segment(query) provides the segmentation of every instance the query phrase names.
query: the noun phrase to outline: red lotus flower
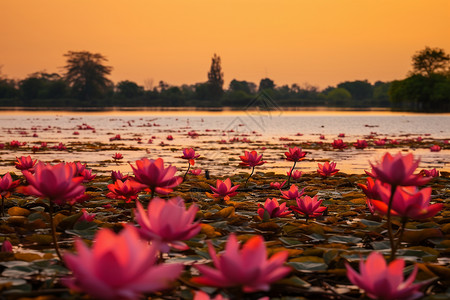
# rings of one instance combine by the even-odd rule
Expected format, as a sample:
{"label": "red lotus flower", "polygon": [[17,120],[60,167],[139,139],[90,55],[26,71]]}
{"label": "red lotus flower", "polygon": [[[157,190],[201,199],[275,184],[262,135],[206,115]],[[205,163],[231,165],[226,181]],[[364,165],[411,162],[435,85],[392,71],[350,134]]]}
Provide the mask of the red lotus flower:
{"label": "red lotus flower", "polygon": [[34,170],[33,168],[37,162],[37,159],[33,160],[32,161],[31,156],[26,156],[28,157],[22,156],[20,158],[16,158],[17,160],[15,163],[15,168],[19,170],[27,170],[32,173],[34,172]]}
{"label": "red lotus flower", "polygon": [[[409,187],[398,187],[395,192],[392,203],[391,213],[392,215],[415,219],[423,219],[431,217],[438,213],[443,208],[443,204],[439,203],[430,205],[430,198],[432,189],[429,187],[423,189],[419,191],[414,185]],[[388,210],[388,206],[391,195],[391,190],[390,186],[383,185],[380,181],[376,181],[375,187],[381,200],[372,200],[372,204],[374,205],[375,209],[386,215]]]}
{"label": "red lotus flower", "polygon": [[22,193],[42,197],[49,198],[49,200],[59,205],[63,205],[67,202],[84,194],[85,188],[81,184],[83,177],[77,177],[73,168],[69,164],[61,163],[56,165],[52,165],[41,163],[35,164],[35,173],[31,175],[31,172],[24,170],[23,174],[30,185],[26,186],[21,189]]}
{"label": "red lotus flower", "polygon": [[295,147],[293,148],[289,148],[289,152],[285,152],[286,158],[286,160],[290,161],[294,161],[297,162],[303,160],[306,155],[306,152],[302,152],[302,149],[300,148]]}
{"label": "red lotus flower", "polygon": [[319,139],[320,138],[322,140],[326,139],[325,138],[325,136],[324,135],[320,135]]}
{"label": "red lotus flower", "polygon": [[222,198],[226,201],[228,201],[231,197],[236,195],[237,193],[236,191],[239,186],[239,185],[232,186],[231,180],[228,177],[225,181],[217,180],[216,184],[216,188],[215,189],[212,185],[210,187],[212,191],[213,192],[212,197],[217,198]]}
{"label": "red lotus flower", "polygon": [[332,144],[331,144],[334,149],[337,149],[342,150],[346,148],[347,148],[347,146],[343,141],[342,139],[337,139],[339,140],[334,140]]}
{"label": "red lotus flower", "polygon": [[435,144],[436,145],[431,146],[430,149],[431,152],[437,152],[441,151],[441,147],[440,146]]}
{"label": "red lotus flower", "polygon": [[368,147],[368,144],[366,140],[359,140],[359,139],[352,145],[357,149],[363,149]]}
{"label": "red lotus flower", "polygon": [[202,170],[200,169],[192,169],[194,170],[190,170],[189,173],[189,174],[196,175],[196,176],[201,174]]}
{"label": "red lotus flower", "polygon": [[175,175],[176,171],[177,171],[176,167],[170,165],[166,168],[164,168],[164,162],[162,158],[159,158],[155,160],[151,160],[144,158],[136,161],[136,167],[130,164],[133,170],[135,176],[134,180],[140,183],[149,187],[153,193],[155,192],[163,195],[168,194],[172,192],[172,188],[178,186],[182,182],[183,178]]}
{"label": "red lotus flower", "polygon": [[303,173],[301,172],[303,171],[296,170],[295,171],[291,172],[293,171],[288,171],[287,174],[289,177],[290,175],[292,179],[296,180],[300,179]]}
{"label": "red lotus flower", "polygon": [[334,175],[338,173],[339,169],[336,169],[336,163],[334,162],[328,163],[330,162],[325,162],[323,165],[319,163],[318,162],[318,167],[317,172],[323,177],[333,176]]}
{"label": "red lotus flower", "polygon": [[136,221],[140,226],[139,232],[142,238],[151,241],[156,242],[161,252],[169,252],[171,247],[180,250],[186,250],[190,248],[182,241],[187,240],[198,234],[201,229],[199,222],[194,222],[198,207],[194,204],[190,206],[187,211],[183,199],[179,197],[173,198],[166,201],[160,198],[156,197],[149,204],[146,212],[141,204],[137,201],[137,208],[135,212]]}
{"label": "red lotus flower", "polygon": [[293,184],[294,185],[291,185],[289,190],[287,191],[281,191],[282,195],[282,198],[292,200],[296,199],[302,196],[304,193],[305,188],[304,188],[300,191],[299,191],[297,186]]}
{"label": "red lotus flower", "polygon": [[13,190],[20,184],[20,180],[13,181],[11,176],[9,172],[2,177],[0,175],[0,198],[8,198]]}
{"label": "red lotus flower", "polygon": [[78,220],[76,221],[79,222],[92,222],[94,219],[96,215],[97,214],[93,214],[89,213],[84,209],[81,210],[82,214]]}
{"label": "red lotus flower", "polygon": [[271,199],[267,198],[263,206],[259,202],[258,204],[258,208],[257,212],[261,218],[262,219],[264,219],[264,214],[267,210],[267,212],[270,218],[282,217],[291,215],[289,210],[287,210],[286,203],[279,204],[276,198]]}
{"label": "red lotus flower", "polygon": [[339,132],[338,137],[344,138],[342,137],[345,137],[345,133],[340,133]]}
{"label": "red lotus flower", "polygon": [[115,153],[112,157],[115,161],[123,159],[123,155],[120,153]]}
{"label": "red lotus flower", "polygon": [[383,157],[381,162],[375,165],[371,164],[372,168],[372,175],[381,181],[388,183],[392,185],[413,186],[417,186],[422,185],[428,182],[431,179],[429,178],[418,175],[413,174],[419,164],[419,160],[415,161],[413,156],[411,153],[404,156],[399,152],[397,155],[393,156],[387,152]]}
{"label": "red lotus flower", "polygon": [[128,203],[132,201],[137,199],[137,195],[141,190],[143,186],[140,184],[134,181],[126,179],[124,182],[120,180],[116,180],[114,184],[109,184],[107,188],[111,191],[106,195],[108,198],[115,199],[119,199],[124,200]]}
{"label": "red lotus flower", "polygon": [[169,287],[170,283],[179,276],[183,268],[182,264],[155,264],[157,257],[157,246],[141,240],[136,229],[131,226],[127,226],[117,235],[109,229],[102,229],[96,233],[92,249],[88,248],[80,239],[76,239],[75,244],[78,254],[65,254],[64,259],[66,266],[73,272],[73,278],[64,278],[62,283],[75,291],[84,292],[96,299],[115,300],[139,300],[142,293],[156,292]]}
{"label": "red lotus flower", "polygon": [[92,170],[90,169],[84,169],[79,175],[83,177],[83,183],[86,183],[92,181],[96,176],[96,174],[92,174]]}
{"label": "red lotus flower", "polygon": [[8,240],[4,240],[4,242],[3,242],[1,247],[0,252],[7,252],[11,253],[13,252],[13,248],[11,242]]}
{"label": "red lotus flower", "polygon": [[245,152],[244,156],[240,156],[240,158],[242,161],[239,165],[253,167],[266,163],[266,161],[262,161],[262,156],[264,155],[258,155],[256,151],[250,151],[252,152],[245,151]]}
{"label": "red lotus flower", "polygon": [[380,146],[384,146],[386,142],[387,141],[383,139],[379,139],[379,140],[374,141],[375,145]]}
{"label": "red lotus flower", "polygon": [[285,185],[286,181],[281,182],[283,183],[275,182],[271,182],[270,185],[271,188],[280,190],[284,185]]}
{"label": "red lotus flower", "polygon": [[[370,177],[368,177],[367,180],[367,185],[362,184],[358,184],[358,186],[362,189],[366,196],[366,203],[368,207],[368,208],[372,215],[375,213],[375,208],[372,202],[372,200],[381,200],[381,198],[375,185],[375,181]],[[382,183],[383,186],[388,187],[390,188],[390,184]]]}
{"label": "red lotus flower", "polygon": [[111,173],[111,177],[114,183],[116,180],[120,180],[123,181],[127,179],[128,177],[127,175],[123,175],[120,171],[112,171]]}
{"label": "red lotus flower", "polygon": [[167,140],[171,141],[172,139],[173,141],[173,136],[172,135],[168,135],[167,138]]}
{"label": "red lotus flower", "polygon": [[426,177],[430,177],[434,178],[435,177],[439,177],[439,171],[434,168],[429,170],[422,169],[424,170],[421,170],[419,174],[421,174]]}
{"label": "red lotus flower", "polygon": [[417,265],[407,280],[403,282],[404,276],[403,277],[404,259],[396,259],[387,265],[383,256],[377,252],[372,252],[365,262],[361,260],[359,265],[360,273],[358,273],[346,262],[347,276],[352,283],[364,290],[367,294],[367,296],[373,299],[394,300],[410,300],[420,298],[424,294],[419,291],[421,284],[412,284],[415,278],[418,270]]}
{"label": "red lotus flower", "polygon": [[222,287],[243,286],[243,292],[268,291],[271,283],[284,277],[289,273],[291,269],[283,265],[289,255],[287,251],[278,252],[269,259],[267,259],[267,253],[263,238],[260,236],[253,237],[246,242],[240,251],[235,234],[231,234],[228,239],[224,253],[218,257],[211,242],[208,242],[209,253],[212,259],[215,269],[205,265],[194,265],[203,275],[192,279],[195,283],[218,287]]}
{"label": "red lotus flower", "polygon": [[181,158],[189,160],[189,162],[192,166],[195,165],[195,159],[199,157],[201,155],[196,155],[195,150],[191,148],[186,148],[184,149],[183,150],[183,156],[181,156]]}
{"label": "red lotus flower", "polygon": [[321,216],[324,211],[326,210],[326,207],[320,206],[322,202],[322,200],[318,200],[318,196],[317,195],[312,198],[310,196],[306,196],[302,197],[296,199],[297,205],[298,206],[290,206],[291,209],[296,212],[305,215],[306,218],[313,217]]}

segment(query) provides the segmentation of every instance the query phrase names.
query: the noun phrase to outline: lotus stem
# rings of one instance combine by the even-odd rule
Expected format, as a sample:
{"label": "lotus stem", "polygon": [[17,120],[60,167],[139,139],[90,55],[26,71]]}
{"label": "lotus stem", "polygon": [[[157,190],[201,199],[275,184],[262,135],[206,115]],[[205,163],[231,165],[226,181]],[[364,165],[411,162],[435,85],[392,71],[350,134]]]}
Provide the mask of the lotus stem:
{"label": "lotus stem", "polygon": [[254,165],[250,174],[246,180],[244,186],[244,187],[248,187],[247,186],[248,181],[253,174],[254,172],[255,167]]}
{"label": "lotus stem", "polygon": [[184,182],[188,173],[191,166],[190,162],[188,162],[188,168],[186,172],[183,177],[183,182]]}
{"label": "lotus stem", "polygon": [[3,218],[4,216],[4,197],[2,196],[0,196],[2,198],[1,209],[1,214]]}
{"label": "lotus stem", "polygon": [[55,224],[53,218],[54,205],[52,201],[50,200],[49,210],[50,214],[50,223],[52,235],[53,242],[55,249],[57,255],[60,261],[63,261],[62,258],[57,241],[56,233],[56,229]]}
{"label": "lotus stem", "polygon": [[289,189],[291,176],[292,176],[292,172],[294,171],[296,165],[296,161],[294,161],[294,164],[291,170],[290,170],[287,184],[287,188]]}
{"label": "lotus stem", "polygon": [[398,234],[398,239],[396,244],[395,245],[395,251],[397,251],[400,247],[403,234],[406,226],[407,220],[407,218],[404,218],[402,221],[401,227],[400,228],[397,234]]}
{"label": "lotus stem", "polygon": [[397,186],[392,184],[391,189],[391,193],[388,205],[387,217],[388,235],[390,243],[391,251],[390,261],[393,261],[395,258],[396,250],[396,246],[394,242],[394,238],[392,230],[391,215],[391,210],[394,197]]}

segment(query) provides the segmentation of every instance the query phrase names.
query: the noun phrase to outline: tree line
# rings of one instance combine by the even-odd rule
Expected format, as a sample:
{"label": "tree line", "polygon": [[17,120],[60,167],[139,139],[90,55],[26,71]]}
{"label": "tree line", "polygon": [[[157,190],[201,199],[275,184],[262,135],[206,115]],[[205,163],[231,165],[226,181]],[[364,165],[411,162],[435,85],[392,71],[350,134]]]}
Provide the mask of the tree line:
{"label": "tree line", "polygon": [[224,88],[224,74],[222,70],[220,56],[214,54],[211,60],[211,66],[205,82],[177,86],[161,81],[155,86],[145,88],[132,81],[126,80],[114,84],[109,78],[113,68],[107,65],[107,58],[101,54],[84,51],[70,51],[65,54],[66,62],[63,74],[40,72],[36,72],[21,80],[12,80],[0,74],[0,106],[45,107],[154,107],[183,106],[200,107],[245,107],[262,92],[280,106],[298,107],[313,106],[346,107],[392,107],[396,109],[424,111],[449,111],[450,86],[449,57],[441,48],[426,48],[413,56],[413,70],[406,79],[389,82],[376,81],[373,85],[366,80],[345,81],[321,90],[314,86],[306,84],[278,85],[270,78],[262,78],[258,84],[243,80],[233,79],[227,88]]}

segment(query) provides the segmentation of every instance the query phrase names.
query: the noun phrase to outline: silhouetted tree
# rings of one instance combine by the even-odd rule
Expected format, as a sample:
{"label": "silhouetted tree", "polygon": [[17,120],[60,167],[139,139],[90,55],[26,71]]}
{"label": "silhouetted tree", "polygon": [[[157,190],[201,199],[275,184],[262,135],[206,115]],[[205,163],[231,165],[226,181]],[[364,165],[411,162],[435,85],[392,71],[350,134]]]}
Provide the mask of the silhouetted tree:
{"label": "silhouetted tree", "polygon": [[420,74],[429,77],[434,73],[443,73],[449,70],[450,62],[450,55],[446,54],[444,50],[440,48],[433,48],[427,47],[424,49],[419,51],[412,57],[413,63],[413,74]]}
{"label": "silhouetted tree", "polygon": [[254,93],[256,89],[256,85],[254,83],[245,81],[239,81],[235,79],[234,79],[230,82],[229,89],[229,90],[234,92],[238,91],[242,91],[248,94],[250,94]]}
{"label": "silhouetted tree", "polygon": [[208,73],[208,79],[207,83],[208,83],[209,96],[213,99],[218,99],[222,96],[223,92],[224,74],[222,71],[221,66],[221,60],[219,55],[218,57],[215,53],[212,59],[210,70]]}
{"label": "silhouetted tree", "polygon": [[140,86],[134,82],[126,80],[118,83],[116,87],[117,91],[117,95],[120,97],[128,99],[137,97],[142,96],[144,92],[144,87]]}
{"label": "silhouetted tree", "polygon": [[261,91],[266,89],[273,90],[275,87],[274,81],[268,78],[264,78],[260,80],[258,91]]}
{"label": "silhouetted tree", "polygon": [[362,81],[360,80],[356,80],[358,81],[348,81],[341,83],[340,83],[336,86],[339,88],[343,88],[350,92],[351,95],[353,99],[358,100],[362,100],[372,98],[373,92],[373,88],[371,84],[366,80]]}
{"label": "silhouetted tree", "polygon": [[101,97],[110,89],[111,89],[112,83],[107,77],[112,72],[112,67],[104,65],[107,60],[104,56],[98,53],[93,53],[86,51],[70,51],[64,55],[67,59],[64,69],[66,69],[65,78],[71,86],[75,96],[83,100],[90,100],[94,98]]}

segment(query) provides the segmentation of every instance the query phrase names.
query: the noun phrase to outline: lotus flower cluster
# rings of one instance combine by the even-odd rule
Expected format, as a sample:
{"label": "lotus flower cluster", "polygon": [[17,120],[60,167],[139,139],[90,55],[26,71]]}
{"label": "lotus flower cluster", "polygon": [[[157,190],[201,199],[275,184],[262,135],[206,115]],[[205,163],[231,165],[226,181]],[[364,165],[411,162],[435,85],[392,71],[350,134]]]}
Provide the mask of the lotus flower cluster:
{"label": "lotus flower cluster", "polygon": [[342,139],[337,139],[339,140],[334,140],[332,144],[331,144],[334,149],[337,149],[342,150],[346,148],[347,148],[347,146],[343,141]]}
{"label": "lotus flower cluster", "polygon": [[282,217],[289,216],[291,211],[287,210],[286,203],[279,204],[276,198],[271,199],[267,198],[264,204],[265,205],[260,205],[262,204],[258,203],[258,207],[259,207],[257,211],[258,215],[263,219],[266,211],[270,219],[271,218]]}
{"label": "lotus flower cluster", "polygon": [[189,239],[198,234],[201,228],[199,223],[194,221],[198,207],[194,204],[190,206],[187,211],[183,199],[179,197],[173,198],[167,201],[160,198],[156,197],[149,204],[146,212],[138,201],[135,214],[136,222],[140,225],[139,234],[145,239],[151,241],[156,242],[161,252],[169,252],[170,247],[180,250],[185,250],[189,248],[183,241]]}
{"label": "lotus flower cluster", "polygon": [[377,252],[372,252],[368,257],[366,262],[361,260],[359,265],[360,273],[358,273],[348,264],[346,264],[347,274],[350,281],[362,289],[367,293],[367,296],[373,299],[394,300],[410,300],[420,298],[423,294],[418,289],[422,286],[419,284],[412,284],[418,271],[417,265],[406,281],[404,281],[403,271],[405,263],[403,259],[396,259],[387,265],[383,256]]}
{"label": "lotus flower cluster", "polygon": [[290,209],[298,213],[305,215],[306,219],[313,217],[316,217],[321,216],[326,209],[326,207],[322,206],[320,206],[322,202],[322,200],[318,200],[318,196],[317,195],[312,198],[309,196],[300,197],[296,199],[297,205],[298,206],[290,206]]}
{"label": "lotus flower cluster", "polygon": [[368,144],[366,140],[359,140],[359,139],[352,145],[357,149],[363,149],[368,147]]}
{"label": "lotus flower cluster", "polygon": [[202,273],[202,276],[191,279],[196,283],[218,287],[227,287],[242,286],[244,292],[269,291],[271,283],[284,277],[290,272],[290,268],[283,265],[288,256],[288,252],[284,251],[276,253],[269,259],[267,259],[267,253],[263,238],[260,236],[253,237],[246,242],[240,250],[239,245],[235,234],[230,234],[223,254],[218,257],[211,242],[208,242],[209,253],[213,262],[215,268],[204,265],[198,265],[194,266]]}
{"label": "lotus flower cluster", "polygon": [[173,281],[179,276],[183,268],[182,264],[155,264],[158,250],[157,246],[141,240],[136,229],[131,226],[127,226],[117,235],[108,229],[101,229],[97,233],[91,250],[78,238],[75,243],[78,254],[65,254],[64,259],[67,266],[73,273],[73,277],[64,279],[63,283],[74,291],[82,291],[97,299],[120,299],[139,300],[142,293],[155,292],[168,288]]}
{"label": "lotus flower cluster", "polygon": [[118,180],[116,180],[114,184],[109,184],[107,188],[111,191],[106,195],[109,198],[115,199],[119,199],[124,200],[128,203],[132,201],[137,199],[137,195],[141,190],[143,186],[140,184],[134,181],[128,179],[124,181]]}

